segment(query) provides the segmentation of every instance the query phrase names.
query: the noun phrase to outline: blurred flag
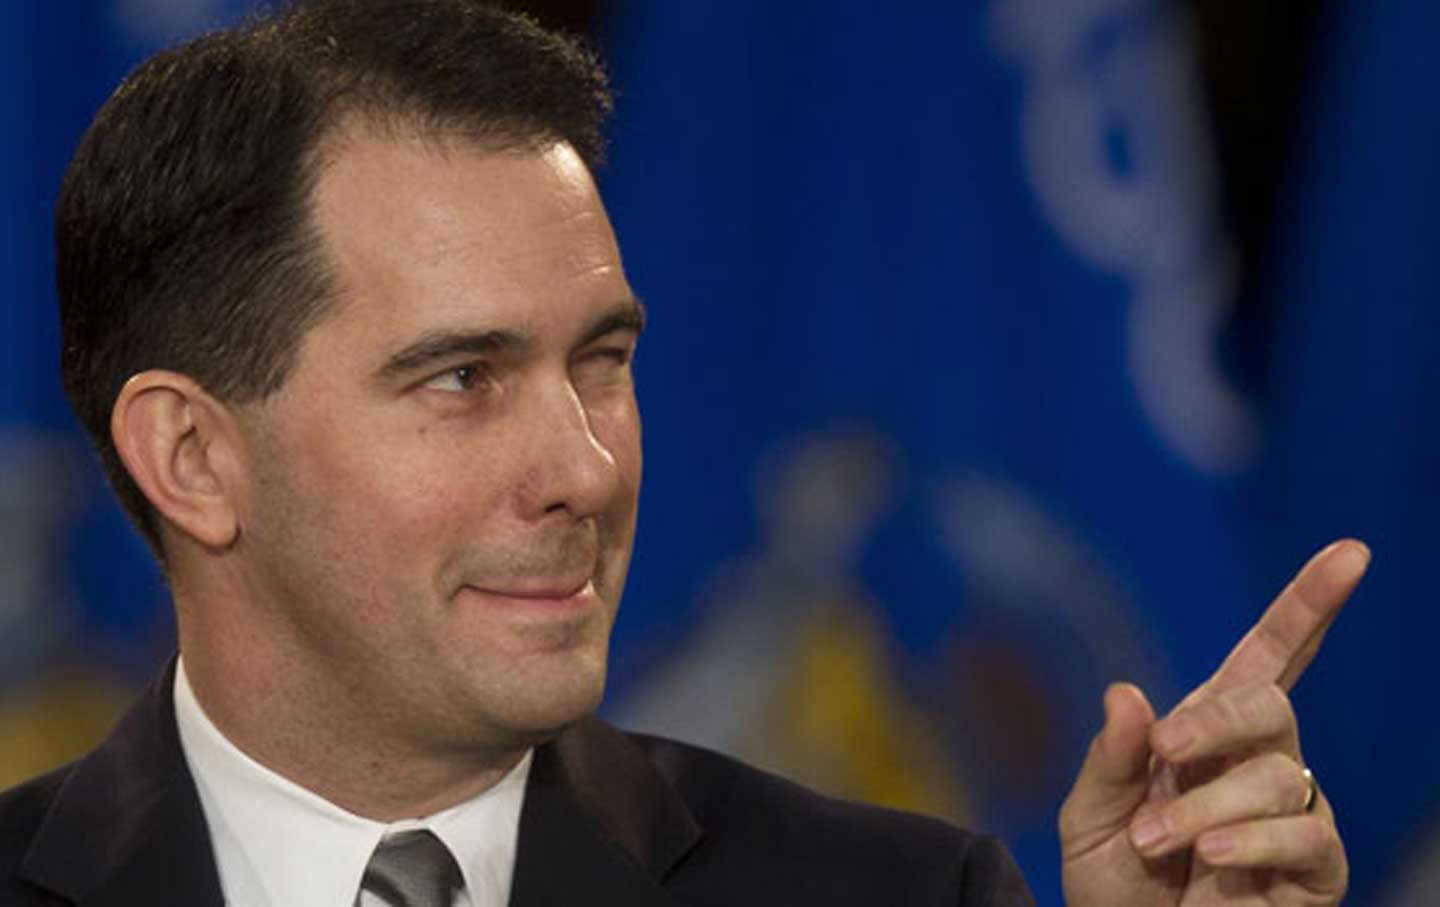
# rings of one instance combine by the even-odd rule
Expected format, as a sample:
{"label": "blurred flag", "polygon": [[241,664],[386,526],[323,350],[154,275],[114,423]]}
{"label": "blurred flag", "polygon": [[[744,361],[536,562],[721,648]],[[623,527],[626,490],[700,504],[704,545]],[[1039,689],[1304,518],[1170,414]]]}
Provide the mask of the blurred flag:
{"label": "blurred flag", "polygon": [[1242,481],[1263,441],[1254,405],[1220,367],[1236,276],[1223,224],[1188,22],[1177,4],[1144,0],[1001,0],[909,8],[870,3],[652,2],[623,4],[612,44],[621,100],[614,163],[604,182],[633,280],[654,315],[639,364],[649,469],[634,573],[618,632],[616,718],[723,747],[838,792],[960,817],[1009,839],[1044,903],[1059,902],[1054,813],[1095,727],[1105,681],[1124,678],[1143,683],[1162,707],[1207,673],[1273,593],[1280,575],[1255,584],[1235,531]]}
{"label": "blurred flag", "polygon": [[158,47],[239,14],[252,4],[230,0],[107,0],[83,3],[7,3],[0,6],[0,60],[5,77],[0,103],[10,133],[0,145],[0,185],[5,203],[0,210],[0,252],[13,287],[0,336],[0,356],[8,376],[0,385],[0,788],[53,766],[83,751],[104,732],[131,688],[174,646],[166,598],[158,573],[106,488],[88,444],[68,412],[58,381],[58,322],[53,287],[52,212],[63,169],[92,115],[131,66]]}
{"label": "blurred flag", "polygon": [[1257,550],[1265,552],[1267,573],[1316,537],[1355,532],[1370,541],[1377,555],[1361,601],[1343,616],[1335,632],[1336,650],[1317,664],[1298,693],[1312,721],[1305,751],[1337,805],[1352,858],[1357,904],[1409,905],[1434,903],[1440,881],[1440,736],[1434,717],[1436,647],[1440,623],[1433,601],[1435,514],[1440,507],[1440,171],[1440,100],[1433,37],[1440,28],[1440,7],[1422,0],[1334,0],[1313,75],[1291,179],[1286,187],[1269,294],[1270,367],[1263,398],[1272,440],[1250,482]]}

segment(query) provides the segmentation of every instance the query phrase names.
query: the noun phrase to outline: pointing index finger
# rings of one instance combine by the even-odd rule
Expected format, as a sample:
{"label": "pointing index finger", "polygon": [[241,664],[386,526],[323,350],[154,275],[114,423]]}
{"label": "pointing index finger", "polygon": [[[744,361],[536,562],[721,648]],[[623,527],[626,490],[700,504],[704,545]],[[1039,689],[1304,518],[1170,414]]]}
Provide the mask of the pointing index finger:
{"label": "pointing index finger", "polygon": [[1312,558],[1272,603],[1254,626],[1231,652],[1205,686],[1211,690],[1222,690],[1249,683],[1274,683],[1289,691],[1318,651],[1323,636],[1362,577],[1370,561],[1370,550],[1358,540],[1347,539],[1333,543]]}

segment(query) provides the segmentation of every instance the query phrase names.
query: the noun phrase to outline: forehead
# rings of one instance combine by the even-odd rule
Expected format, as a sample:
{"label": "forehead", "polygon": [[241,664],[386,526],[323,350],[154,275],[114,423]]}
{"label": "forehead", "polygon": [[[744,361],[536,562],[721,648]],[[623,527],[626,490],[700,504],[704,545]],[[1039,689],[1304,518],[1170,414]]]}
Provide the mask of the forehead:
{"label": "forehead", "polygon": [[616,243],[590,173],[577,153],[565,143],[529,150],[492,150],[464,139],[394,135],[352,128],[335,146],[317,177],[311,211],[342,300],[335,318],[366,321],[372,329],[395,335],[447,326],[462,329],[516,325],[538,330],[584,317],[587,308],[629,297]]}

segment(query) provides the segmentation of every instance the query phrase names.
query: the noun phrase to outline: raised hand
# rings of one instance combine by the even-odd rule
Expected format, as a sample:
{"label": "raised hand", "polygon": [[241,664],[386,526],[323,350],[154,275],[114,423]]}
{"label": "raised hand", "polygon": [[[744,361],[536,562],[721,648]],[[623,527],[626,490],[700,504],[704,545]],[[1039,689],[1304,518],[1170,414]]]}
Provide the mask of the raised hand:
{"label": "raised hand", "polygon": [[1324,635],[1368,566],[1369,552],[1362,543],[1347,539],[1327,547],[1306,564],[1212,676],[1158,722],[1142,691],[1129,684],[1113,684],[1104,697],[1106,720],[1059,815],[1065,892],[1068,907],[1292,907],[1338,904],[1347,887],[1348,867],[1330,805],[1303,766],[1296,722],[1287,694],[1318,651]]}

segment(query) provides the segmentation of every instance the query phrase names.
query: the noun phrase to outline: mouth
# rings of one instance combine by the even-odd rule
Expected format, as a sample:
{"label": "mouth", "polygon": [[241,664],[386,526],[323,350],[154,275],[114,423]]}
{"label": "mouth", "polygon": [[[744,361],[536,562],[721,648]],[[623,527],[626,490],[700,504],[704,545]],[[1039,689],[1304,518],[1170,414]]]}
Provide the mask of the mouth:
{"label": "mouth", "polygon": [[595,589],[593,579],[588,577],[579,583],[550,583],[528,584],[495,588],[466,585],[460,590],[462,595],[492,606],[568,614],[597,607],[601,600]]}

